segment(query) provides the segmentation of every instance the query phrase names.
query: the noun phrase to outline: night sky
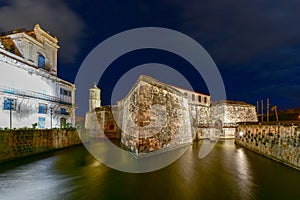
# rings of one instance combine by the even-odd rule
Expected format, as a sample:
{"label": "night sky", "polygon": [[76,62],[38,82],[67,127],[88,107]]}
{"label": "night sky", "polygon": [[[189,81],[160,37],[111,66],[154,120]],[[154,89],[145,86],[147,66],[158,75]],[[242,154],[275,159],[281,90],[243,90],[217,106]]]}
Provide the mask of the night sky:
{"label": "night sky", "polygon": [[[222,76],[226,89],[227,99],[244,101],[254,104],[259,100],[269,97],[272,105],[278,105],[278,109],[283,109],[300,106],[300,24],[300,0],[255,0],[251,1],[241,0],[213,0],[205,1],[195,0],[187,1],[180,0],[118,1],[112,0],[108,1],[50,0],[52,1],[16,0],[6,1],[0,0],[0,32],[7,31],[17,28],[32,29],[36,23],[59,39],[60,50],[58,59],[59,77],[74,83],[79,67],[91,50],[104,40],[120,32],[130,29],[141,27],[162,27],[172,29],[183,33],[191,37],[204,47],[216,64]],[[103,91],[103,104],[109,104],[111,93],[115,84],[121,76],[133,67],[147,63],[161,63],[180,71],[190,83],[194,89],[200,92],[207,93],[207,89],[200,75],[195,74],[185,60],[171,53],[152,49],[146,49],[128,53],[113,62],[98,85]],[[183,87],[180,81],[171,83]],[[193,84],[200,81],[202,84]]]}

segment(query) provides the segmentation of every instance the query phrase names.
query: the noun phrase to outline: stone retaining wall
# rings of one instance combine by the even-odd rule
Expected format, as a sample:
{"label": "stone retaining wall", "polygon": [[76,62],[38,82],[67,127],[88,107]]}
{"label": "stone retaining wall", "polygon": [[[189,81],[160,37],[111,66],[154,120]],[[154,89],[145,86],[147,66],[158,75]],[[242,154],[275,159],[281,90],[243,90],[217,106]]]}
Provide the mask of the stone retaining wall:
{"label": "stone retaining wall", "polygon": [[36,154],[49,151],[63,148],[75,145],[82,143],[81,142],[76,130],[64,130],[50,129],[48,130],[10,130],[0,131],[0,163],[18,158]]}
{"label": "stone retaining wall", "polygon": [[248,123],[240,123],[237,128],[236,133],[235,142],[239,145],[263,155],[300,170],[300,125],[288,124],[270,124]]}

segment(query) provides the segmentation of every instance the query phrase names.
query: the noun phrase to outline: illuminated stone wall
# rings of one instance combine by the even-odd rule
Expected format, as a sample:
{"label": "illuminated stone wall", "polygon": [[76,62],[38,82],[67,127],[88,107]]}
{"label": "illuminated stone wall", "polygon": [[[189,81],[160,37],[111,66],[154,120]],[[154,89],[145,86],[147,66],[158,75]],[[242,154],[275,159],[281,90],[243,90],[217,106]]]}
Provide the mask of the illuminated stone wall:
{"label": "illuminated stone wall", "polygon": [[192,142],[192,137],[189,111],[187,99],[183,93],[173,88],[159,82],[149,77],[141,76],[126,98],[123,101],[123,116],[121,141],[127,148],[138,156],[155,151],[170,149],[189,144]]}
{"label": "illuminated stone wall", "polygon": [[254,151],[260,154],[288,165],[300,170],[300,127],[298,123],[297,125],[291,124],[270,124],[248,123],[240,123],[238,126],[235,137],[235,141],[237,144]]}
{"label": "illuminated stone wall", "polygon": [[[197,137],[200,139],[200,135],[199,135],[207,131],[203,129],[200,129],[198,128],[204,125],[205,126],[209,125],[211,120],[210,111],[210,107],[208,106],[199,105],[189,104],[189,112],[191,120],[192,135],[194,140]],[[198,134],[199,136],[195,136]],[[205,137],[201,137],[202,139]],[[207,135],[206,133],[205,135]]]}
{"label": "illuminated stone wall", "polygon": [[211,110],[211,114],[214,118],[219,119],[224,123],[228,123],[247,122],[256,122],[258,121],[256,111],[256,107],[250,104],[244,103],[245,102],[231,101],[222,101],[212,105]]}
{"label": "illuminated stone wall", "polygon": [[245,102],[231,101],[219,101],[221,102],[214,103],[211,107],[211,113],[210,111],[211,119],[212,124],[213,122],[217,120],[221,120],[223,126],[223,130],[221,135],[219,136],[222,138],[234,138],[235,132],[235,126],[236,128],[238,122],[257,122],[258,120],[257,118],[256,107],[250,104],[244,103]]}
{"label": "illuminated stone wall", "polygon": [[18,158],[19,158],[36,154],[55,150],[79,144],[82,143],[76,130],[66,130],[50,129],[48,130],[0,130],[0,163]]}
{"label": "illuminated stone wall", "polygon": [[[144,153],[156,151],[167,146],[171,146],[171,141],[177,144],[184,144],[185,139],[189,143],[190,139],[189,133],[191,133],[193,139],[202,139],[214,137],[225,138],[234,138],[237,122],[256,122],[257,118],[255,106],[243,102],[231,101],[223,101],[211,103],[210,96],[186,90],[162,83],[148,76],[141,76],[125,98],[117,102],[117,105],[112,106],[112,114],[108,115],[113,119],[110,119],[101,114],[105,106],[97,110],[97,116],[103,130],[104,124],[110,121],[114,121],[121,129],[122,139],[122,143],[133,152],[140,153]],[[95,122],[95,120],[87,118],[86,122],[90,123]],[[90,129],[95,126],[89,125]],[[90,111],[87,115],[89,117]],[[183,134],[185,132],[189,134]]]}
{"label": "illuminated stone wall", "polygon": [[[85,128],[89,130],[90,136],[91,137],[101,138],[105,136],[111,139],[120,139],[120,135],[121,131],[116,121],[118,112],[114,113],[111,107],[112,106],[104,106],[96,108],[94,111],[92,111],[86,113],[85,124]],[[116,114],[116,117],[114,117],[114,114]]]}

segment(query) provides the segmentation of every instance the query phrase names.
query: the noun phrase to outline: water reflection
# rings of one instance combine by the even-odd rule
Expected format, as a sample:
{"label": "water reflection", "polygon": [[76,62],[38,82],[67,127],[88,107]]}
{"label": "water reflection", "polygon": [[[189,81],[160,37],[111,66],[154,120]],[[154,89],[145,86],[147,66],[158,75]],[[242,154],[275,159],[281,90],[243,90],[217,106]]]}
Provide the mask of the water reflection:
{"label": "water reflection", "polygon": [[252,193],[253,195],[252,188],[252,183],[250,173],[250,165],[248,162],[247,158],[243,149],[239,148],[237,151],[235,159],[235,161],[237,172],[237,181],[238,190],[243,192],[241,193],[248,196],[243,196],[245,200],[245,197],[251,197]]}
{"label": "water reflection", "polygon": [[133,174],[121,172],[111,169],[100,163],[81,146],[39,157],[39,160],[34,159],[29,162],[18,161],[0,166],[0,199],[95,199],[297,199],[300,195],[300,172],[237,146],[230,140],[218,142],[210,154],[203,159],[199,159],[198,155],[202,142],[192,144],[181,158],[172,164],[158,171],[142,174]]}

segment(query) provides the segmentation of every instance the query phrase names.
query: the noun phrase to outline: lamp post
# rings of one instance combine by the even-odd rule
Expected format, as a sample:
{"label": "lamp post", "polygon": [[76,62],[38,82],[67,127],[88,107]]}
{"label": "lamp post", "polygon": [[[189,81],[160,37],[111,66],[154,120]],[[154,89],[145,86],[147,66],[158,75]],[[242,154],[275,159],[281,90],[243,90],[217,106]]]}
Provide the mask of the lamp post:
{"label": "lamp post", "polygon": [[12,129],[12,111],[16,109],[15,106],[15,99],[10,98],[8,99],[7,99],[9,107],[10,115],[10,129]]}
{"label": "lamp post", "polygon": [[51,124],[51,130],[52,128],[52,122],[53,108],[51,106],[50,109],[51,121],[50,120]]}
{"label": "lamp post", "polygon": [[10,129],[12,129],[12,99],[8,99],[9,103],[10,113]]}

